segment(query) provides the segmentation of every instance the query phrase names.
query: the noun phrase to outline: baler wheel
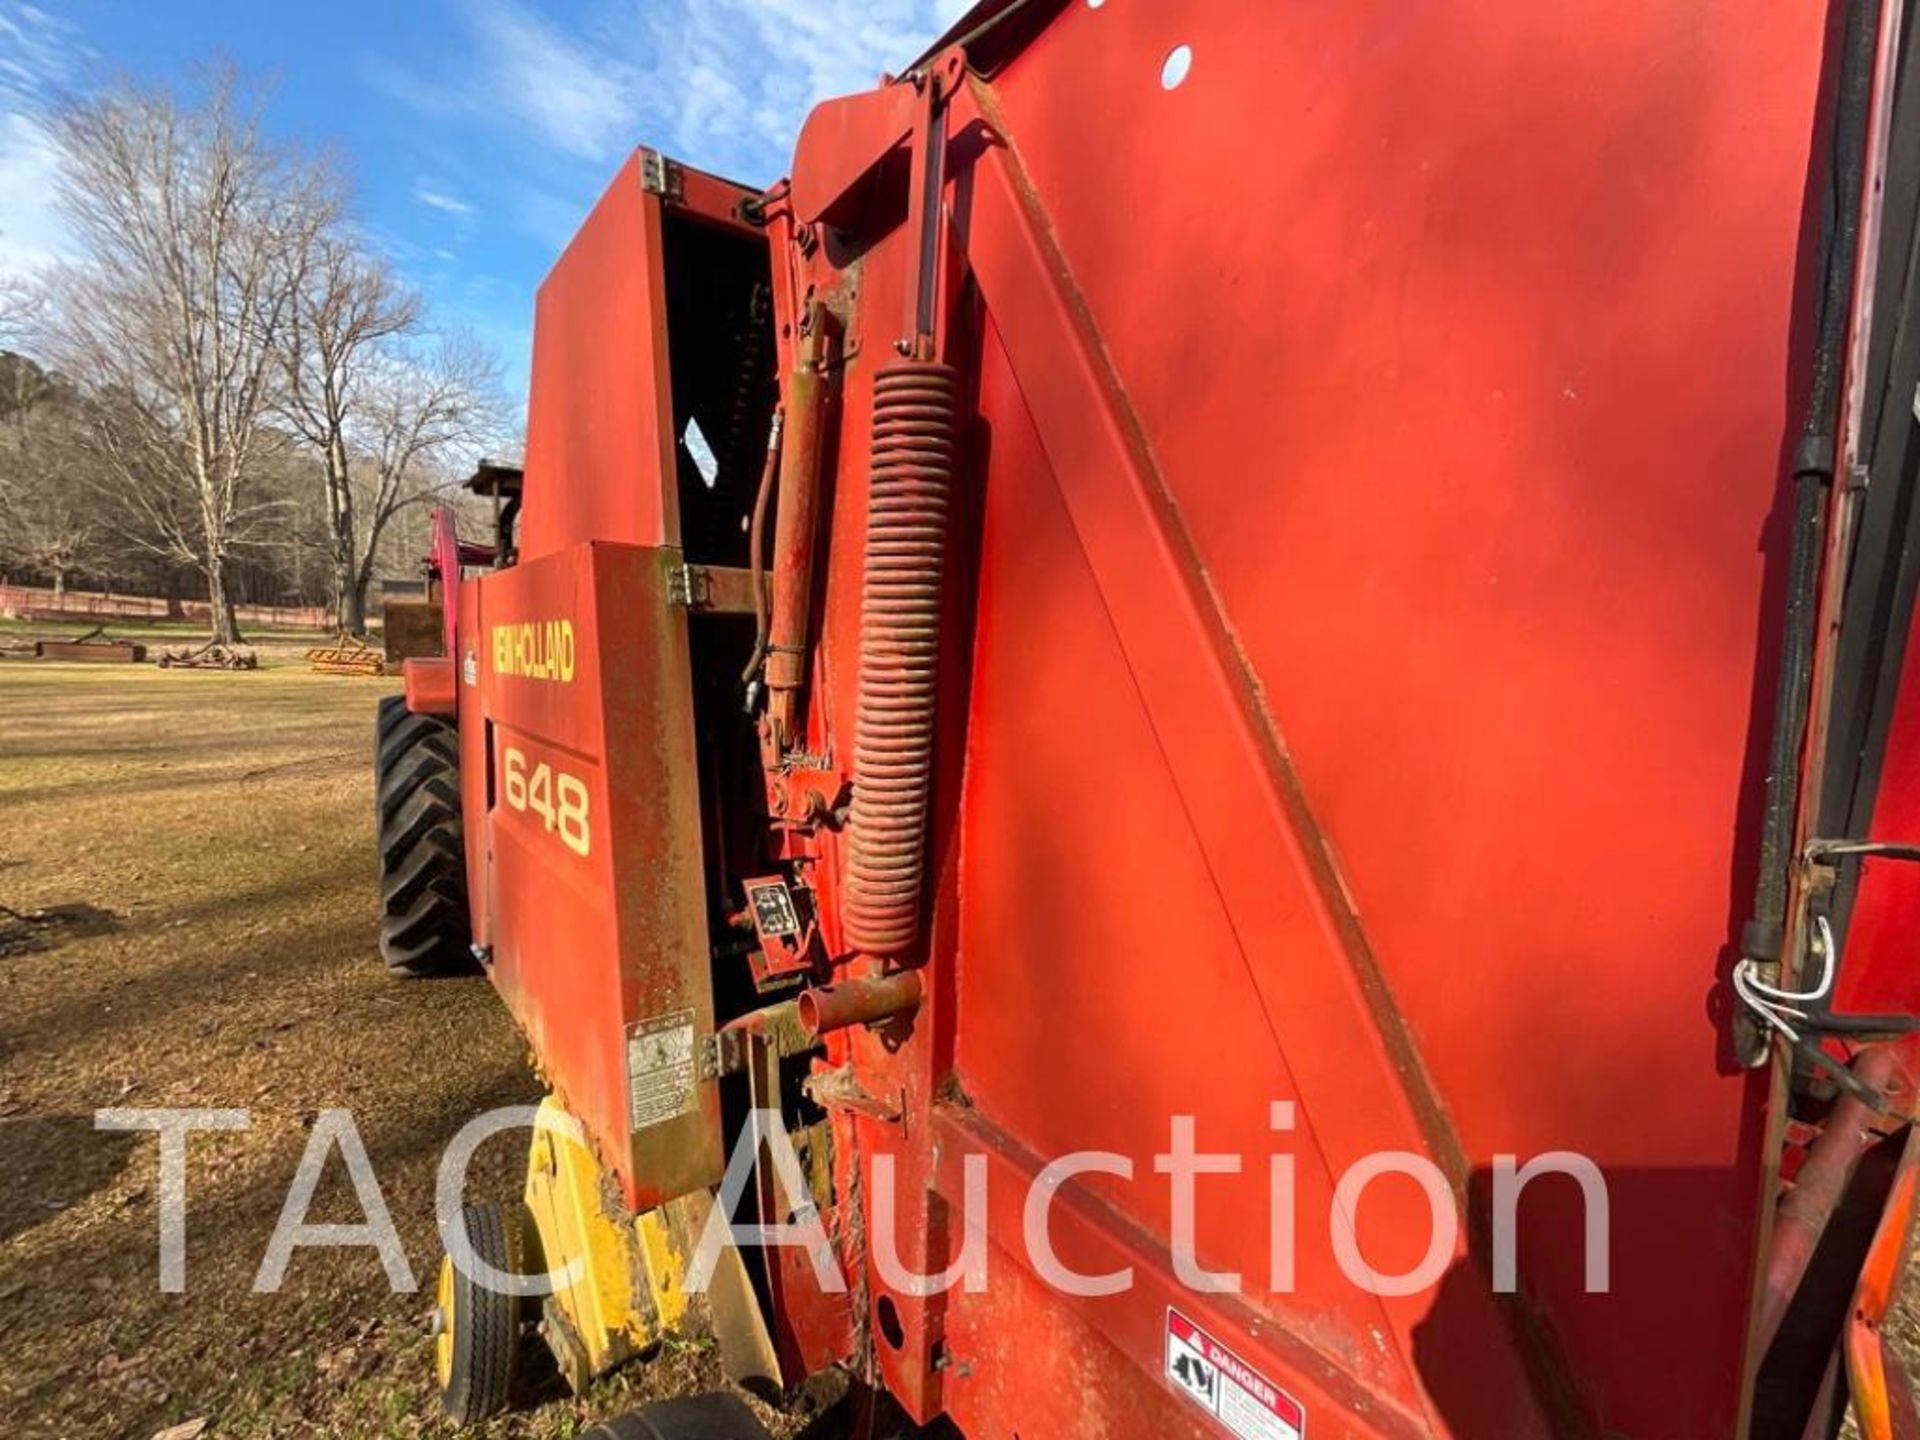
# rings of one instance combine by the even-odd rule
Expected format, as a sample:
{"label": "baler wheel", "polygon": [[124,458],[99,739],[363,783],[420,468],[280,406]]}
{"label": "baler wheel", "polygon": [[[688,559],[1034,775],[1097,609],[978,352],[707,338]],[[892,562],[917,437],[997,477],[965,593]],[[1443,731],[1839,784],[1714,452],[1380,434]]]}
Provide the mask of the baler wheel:
{"label": "baler wheel", "polygon": [[[451,1256],[443,1255],[437,1283],[434,1321],[435,1371],[443,1410],[454,1423],[463,1426],[501,1413],[507,1408],[520,1344],[521,1298],[486,1287],[454,1266]],[[517,1275],[523,1273],[526,1222],[519,1208],[488,1202],[464,1206],[463,1217],[470,1243],[479,1258],[497,1270]]]}
{"label": "baler wheel", "polygon": [[654,1403],[586,1431],[580,1440],[770,1440],[767,1430],[739,1397],[730,1393],[716,1392]]}
{"label": "baler wheel", "polygon": [[409,712],[402,697],[390,696],[380,701],[376,730],[377,813],[382,909],[379,947],[389,971],[406,978],[443,975],[471,970],[470,929],[462,827],[457,729],[449,719]]}

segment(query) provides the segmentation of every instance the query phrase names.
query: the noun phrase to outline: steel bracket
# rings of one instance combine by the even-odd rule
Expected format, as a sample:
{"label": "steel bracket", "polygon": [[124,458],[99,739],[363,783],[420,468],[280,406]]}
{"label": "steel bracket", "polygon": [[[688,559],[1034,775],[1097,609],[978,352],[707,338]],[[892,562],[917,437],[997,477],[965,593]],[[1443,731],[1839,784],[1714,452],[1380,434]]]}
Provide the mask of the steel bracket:
{"label": "steel bracket", "polygon": [[684,174],[681,167],[660,153],[649,149],[642,152],[642,187],[645,192],[658,196],[668,203],[681,203],[684,199]]}
{"label": "steel bracket", "polygon": [[702,1048],[697,1062],[702,1079],[713,1079],[749,1070],[754,1045],[764,1047],[776,1061],[820,1048],[820,1041],[800,1024],[796,1002],[788,999],[736,1019],[713,1034]]}
{"label": "steel bracket", "polygon": [[[752,572],[744,567],[710,566],[683,564],[668,570],[666,600],[671,607],[716,614],[735,614],[750,615],[755,613]],[[763,575],[761,583],[763,597],[767,591],[767,581]]]}
{"label": "steel bracket", "polygon": [[712,581],[707,571],[702,567],[682,564],[669,571],[667,578],[667,602],[672,607],[688,609],[701,608],[710,603],[712,596]]}

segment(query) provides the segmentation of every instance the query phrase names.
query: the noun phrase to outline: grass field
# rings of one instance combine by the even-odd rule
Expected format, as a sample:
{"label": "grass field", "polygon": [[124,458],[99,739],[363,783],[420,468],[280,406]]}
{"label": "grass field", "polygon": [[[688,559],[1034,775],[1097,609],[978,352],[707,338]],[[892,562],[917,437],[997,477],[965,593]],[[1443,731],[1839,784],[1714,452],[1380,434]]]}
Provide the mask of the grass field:
{"label": "grass field", "polygon": [[[376,954],[369,750],[374,703],[394,682],[311,675],[293,666],[239,674],[0,660],[0,814],[0,986],[0,1430],[7,1438],[147,1436],[168,1423],[209,1417],[212,1437],[451,1435],[436,1415],[426,1323],[439,1248],[432,1216],[433,1176],[443,1142],[479,1109],[538,1098],[522,1042],[482,978],[406,983],[388,979]],[[298,1251],[280,1294],[254,1295],[250,1288],[317,1110],[351,1107],[422,1291],[395,1295],[370,1248]],[[244,1107],[252,1128],[191,1141],[187,1293],[163,1296],[157,1282],[157,1147],[154,1138],[94,1131],[98,1107]],[[578,1405],[535,1376],[530,1407],[479,1433],[497,1436],[567,1436],[648,1392],[711,1379],[709,1347],[692,1340],[605,1383]],[[523,1143],[505,1136],[481,1152],[470,1193],[509,1199],[518,1190]],[[351,1223],[362,1219],[336,1155],[310,1219]]]}

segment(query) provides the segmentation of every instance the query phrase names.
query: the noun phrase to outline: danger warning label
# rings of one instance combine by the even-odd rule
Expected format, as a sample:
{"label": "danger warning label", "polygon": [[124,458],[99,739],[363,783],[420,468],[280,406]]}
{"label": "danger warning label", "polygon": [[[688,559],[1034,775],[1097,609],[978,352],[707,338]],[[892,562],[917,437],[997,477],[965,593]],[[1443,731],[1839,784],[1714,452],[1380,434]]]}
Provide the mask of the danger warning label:
{"label": "danger warning label", "polygon": [[696,1076],[693,1011],[682,1010],[638,1022],[629,1028],[626,1045],[629,1086],[629,1123],[635,1131],[675,1119],[693,1108]]}
{"label": "danger warning label", "polygon": [[1168,1381],[1242,1440],[1304,1440],[1305,1411],[1294,1399],[1177,1310],[1169,1309],[1167,1319],[1165,1366]]}

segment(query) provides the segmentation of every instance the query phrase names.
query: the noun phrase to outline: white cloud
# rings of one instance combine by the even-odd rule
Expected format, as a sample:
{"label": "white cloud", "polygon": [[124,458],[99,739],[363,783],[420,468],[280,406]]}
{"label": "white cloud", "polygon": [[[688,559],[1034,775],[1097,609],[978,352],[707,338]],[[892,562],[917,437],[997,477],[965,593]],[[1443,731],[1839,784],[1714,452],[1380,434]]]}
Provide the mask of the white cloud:
{"label": "white cloud", "polygon": [[645,136],[686,160],[758,183],[770,182],[789,167],[793,143],[806,113],[821,100],[874,87],[883,72],[904,68],[968,7],[967,0],[842,0],[831,5],[812,0],[678,0],[662,9],[642,0],[630,0],[649,40],[638,109]]}
{"label": "white cloud", "polygon": [[535,12],[509,0],[479,0],[467,10],[478,50],[481,73],[507,83],[480,86],[488,101],[535,127],[552,146],[583,158],[599,158],[622,146],[633,115],[634,74],[620,56],[589,48],[580,37],[565,36]]}
{"label": "white cloud", "polygon": [[436,187],[432,182],[417,179],[412,191],[413,198],[421,204],[463,220],[476,214],[476,207],[443,187]]}
{"label": "white cloud", "polygon": [[93,51],[81,42],[75,26],[32,5],[14,0],[0,0],[0,108],[11,112],[36,106],[73,80],[85,64],[95,58]]}
{"label": "white cloud", "polygon": [[69,256],[73,248],[70,236],[54,202],[59,163],[51,141],[42,127],[26,113],[0,113],[0,275],[23,276]]}
{"label": "white cloud", "polygon": [[[488,120],[570,160],[567,234],[617,160],[637,144],[651,143],[696,166],[751,183],[769,183],[789,166],[793,141],[808,110],[823,99],[872,87],[885,69],[904,67],[969,6],[969,0],[601,0],[584,20],[564,27],[525,0],[466,0],[468,52],[450,54],[445,75],[423,77],[376,56],[361,66],[367,81],[427,117]],[[552,230],[550,194],[516,208],[539,219],[538,230]]]}
{"label": "white cloud", "polygon": [[77,79],[94,56],[71,25],[29,4],[0,0],[0,277],[21,278],[71,256],[75,244],[57,208],[58,157],[41,117],[47,104]]}

